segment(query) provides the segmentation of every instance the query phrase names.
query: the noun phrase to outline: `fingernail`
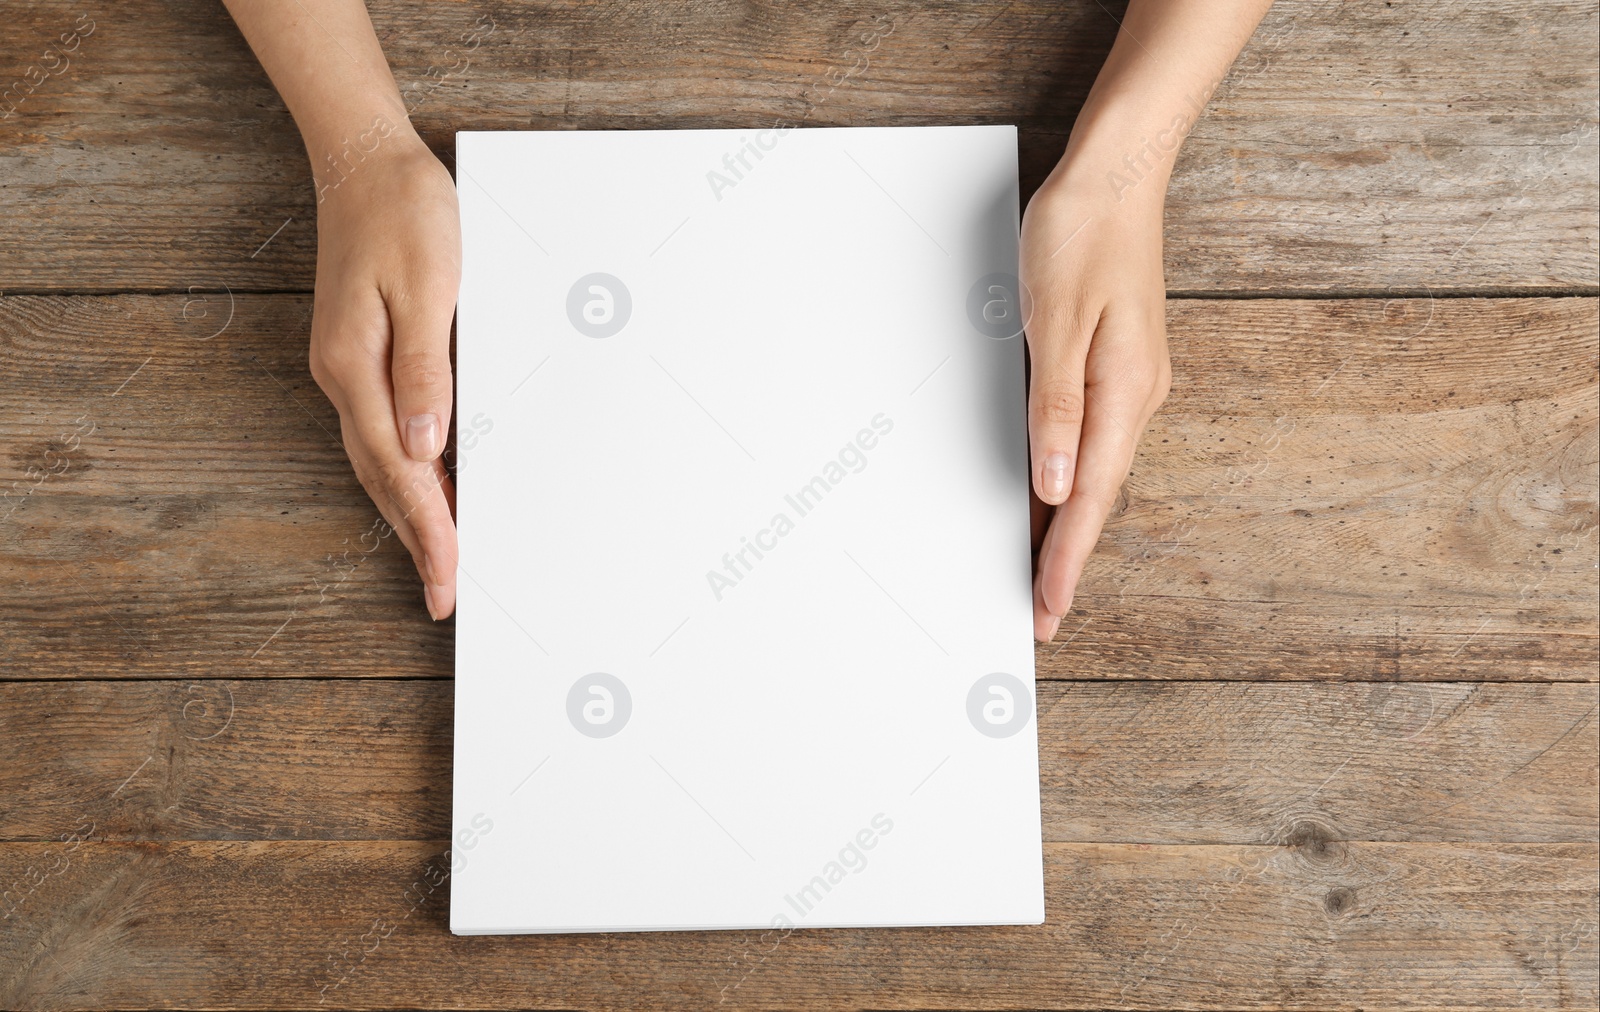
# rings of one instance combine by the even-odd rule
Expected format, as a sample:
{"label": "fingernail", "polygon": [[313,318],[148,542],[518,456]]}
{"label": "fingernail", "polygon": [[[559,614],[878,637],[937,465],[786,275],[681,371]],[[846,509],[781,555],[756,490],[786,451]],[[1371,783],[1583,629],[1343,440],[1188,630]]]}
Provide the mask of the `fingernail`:
{"label": "fingernail", "polygon": [[1043,460],[1043,496],[1046,501],[1056,503],[1064,499],[1067,493],[1067,472],[1071,459],[1064,453],[1057,452],[1049,455]]}
{"label": "fingernail", "polygon": [[435,622],[439,619],[436,611],[430,586],[424,584],[424,593],[425,603],[430,616]]}
{"label": "fingernail", "polygon": [[1062,616],[1055,616],[1051,625],[1048,640],[1053,641],[1059,629],[1062,620]]}
{"label": "fingernail", "polygon": [[423,562],[423,572],[425,580],[430,584],[438,584],[442,582],[439,578],[438,574],[432,563],[431,556],[425,552]]}
{"label": "fingernail", "polygon": [[440,454],[440,428],[437,416],[431,413],[412,416],[406,423],[405,441],[407,453],[414,459],[420,461],[430,461]]}

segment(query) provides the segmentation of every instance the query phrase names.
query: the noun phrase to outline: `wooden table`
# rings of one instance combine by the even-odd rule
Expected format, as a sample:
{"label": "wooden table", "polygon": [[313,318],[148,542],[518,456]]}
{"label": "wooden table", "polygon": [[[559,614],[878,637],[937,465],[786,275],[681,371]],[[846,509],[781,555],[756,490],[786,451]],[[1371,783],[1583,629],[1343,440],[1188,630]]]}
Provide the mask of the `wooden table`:
{"label": "wooden table", "polygon": [[[1305,1008],[1596,1006],[1597,872],[1597,16],[1594,2],[1280,2],[1224,84],[1179,161],[1169,204],[1167,260],[1175,391],[1150,433],[1057,642],[1037,651],[1049,922],[1040,928],[799,931],[773,947],[753,933],[453,938],[446,929],[453,628],[427,621],[411,563],[392,539],[361,552],[375,516],[334,439],[336,416],[306,371],[315,241],[310,175],[288,115],[219,5],[211,0],[6,3],[0,82],[25,98],[0,125],[0,479],[0,767],[0,1008],[404,1007]],[[372,14],[423,135],[449,164],[455,129],[736,127],[794,118],[809,124],[1019,123],[1026,193],[1052,164],[1116,29],[1112,0],[774,4],[376,0]],[[451,45],[483,24],[493,31],[461,67]],[[893,28],[863,60],[859,35]]]}

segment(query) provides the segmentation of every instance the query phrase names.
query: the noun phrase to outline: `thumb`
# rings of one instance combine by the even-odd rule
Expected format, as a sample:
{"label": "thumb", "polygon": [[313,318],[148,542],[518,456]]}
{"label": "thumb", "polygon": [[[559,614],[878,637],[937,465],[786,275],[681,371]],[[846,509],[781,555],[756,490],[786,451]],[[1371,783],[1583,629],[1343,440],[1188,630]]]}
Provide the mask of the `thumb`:
{"label": "thumb", "polygon": [[1073,313],[1066,319],[1051,313],[1035,328],[1030,345],[1031,371],[1028,416],[1033,485],[1040,500],[1053,507],[1065,501],[1073,485],[1085,409],[1085,361],[1096,320]]}
{"label": "thumb", "polygon": [[440,284],[426,298],[390,300],[393,343],[391,366],[396,421],[404,450],[411,459],[422,462],[438,459],[444,448],[452,409],[452,373],[449,355],[450,329],[454,308],[454,285],[447,290]]}

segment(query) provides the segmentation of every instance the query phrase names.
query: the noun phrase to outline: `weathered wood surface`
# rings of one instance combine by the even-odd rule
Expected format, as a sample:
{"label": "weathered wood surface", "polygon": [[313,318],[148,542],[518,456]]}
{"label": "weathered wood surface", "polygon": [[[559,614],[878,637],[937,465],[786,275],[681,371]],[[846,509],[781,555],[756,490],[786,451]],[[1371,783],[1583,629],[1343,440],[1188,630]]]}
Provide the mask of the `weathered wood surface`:
{"label": "weathered wood surface", "polygon": [[0,881],[42,876],[0,934],[0,1005],[8,1008],[131,1007],[226,1008],[711,1008],[1110,1008],[1499,1009],[1519,1006],[1593,1008],[1596,998],[1597,848],[1592,844],[1424,844],[1347,842],[1308,833],[1284,847],[1046,844],[1047,924],[1038,927],[727,932],[458,938],[448,934],[445,842],[245,842],[0,844]]}
{"label": "weathered wood surface", "polygon": [[[1318,684],[1046,682],[1038,689],[1045,840],[1064,843],[1285,844],[1310,832],[1348,840],[1404,842],[1543,843],[1596,842],[1600,760],[1595,750],[1598,687],[1594,684],[1362,683]],[[86,821],[98,841],[443,839],[449,835],[453,683],[447,680],[249,680],[0,682],[0,841],[48,841]]]}
{"label": "weathered wood surface", "polygon": [[[1170,327],[1177,384],[1153,427],[1057,642],[1038,651],[1041,678],[1595,680],[1600,656],[1596,583],[1597,420],[1600,416],[1600,304],[1593,298],[1505,299],[1173,301]],[[0,371],[23,380],[0,389],[0,456],[11,471],[0,506],[0,677],[448,676],[452,662],[450,630],[426,621],[411,562],[399,546],[370,533],[376,516],[336,443],[337,417],[306,372],[307,296],[133,296],[0,298]]]}
{"label": "weathered wood surface", "polygon": [[[456,939],[445,930],[453,629],[427,621],[406,553],[385,539],[338,446],[336,417],[305,368],[316,219],[308,165],[283,105],[215,0],[133,0],[97,6],[6,3],[0,89],[41,78],[0,127],[0,447],[0,1008],[587,1007],[1470,1009],[1596,1007],[1600,892],[1600,574],[1600,286],[1600,16],[1592,0],[1279,1],[1184,148],[1168,204],[1167,282],[1175,294],[1272,297],[1169,302],[1176,388],[1150,432],[1057,641],[1037,651],[1048,923],[1040,928],[698,933]],[[378,0],[369,6],[421,132],[449,164],[455,130],[1019,123],[1025,195],[1052,165],[1114,33],[1121,2],[688,3]],[[64,65],[46,47],[91,23]],[[489,26],[480,48],[461,53],[462,34]]]}
{"label": "weathered wood surface", "polygon": [[[1182,152],[1169,202],[1167,281],[1174,291],[1392,291],[1532,289],[1594,292],[1600,256],[1596,108],[1600,61],[1595,4],[1586,0],[1417,0],[1380,4],[1279,0]],[[907,8],[869,2],[621,4],[381,0],[370,7],[419,129],[449,163],[455,130],[765,126],[780,120],[818,126],[1012,122],[1020,124],[1025,193],[1040,181],[1063,147],[1075,114],[1112,40],[1121,3],[940,0]],[[215,0],[129,0],[90,6],[56,0],[6,7],[8,44],[0,54],[0,88],[44,77],[0,126],[0,291],[186,291],[193,285],[276,291],[309,289],[313,276],[315,211],[308,164],[286,110]],[[83,13],[94,30],[68,55],[50,50]],[[485,26],[493,30],[469,53],[460,40]]]}

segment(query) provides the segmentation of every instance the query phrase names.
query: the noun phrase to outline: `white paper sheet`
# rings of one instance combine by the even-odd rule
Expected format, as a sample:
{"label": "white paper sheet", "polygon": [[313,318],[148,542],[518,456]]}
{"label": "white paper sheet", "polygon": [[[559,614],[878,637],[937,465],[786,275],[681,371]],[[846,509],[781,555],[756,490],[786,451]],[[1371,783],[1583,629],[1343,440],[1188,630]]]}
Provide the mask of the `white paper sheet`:
{"label": "white paper sheet", "polygon": [[1016,295],[1018,194],[1014,127],[928,127],[709,131],[460,133],[456,139],[465,260],[458,319],[459,577],[451,927],[457,933],[1040,923],[1044,915],[1030,593],[1023,353]]}

